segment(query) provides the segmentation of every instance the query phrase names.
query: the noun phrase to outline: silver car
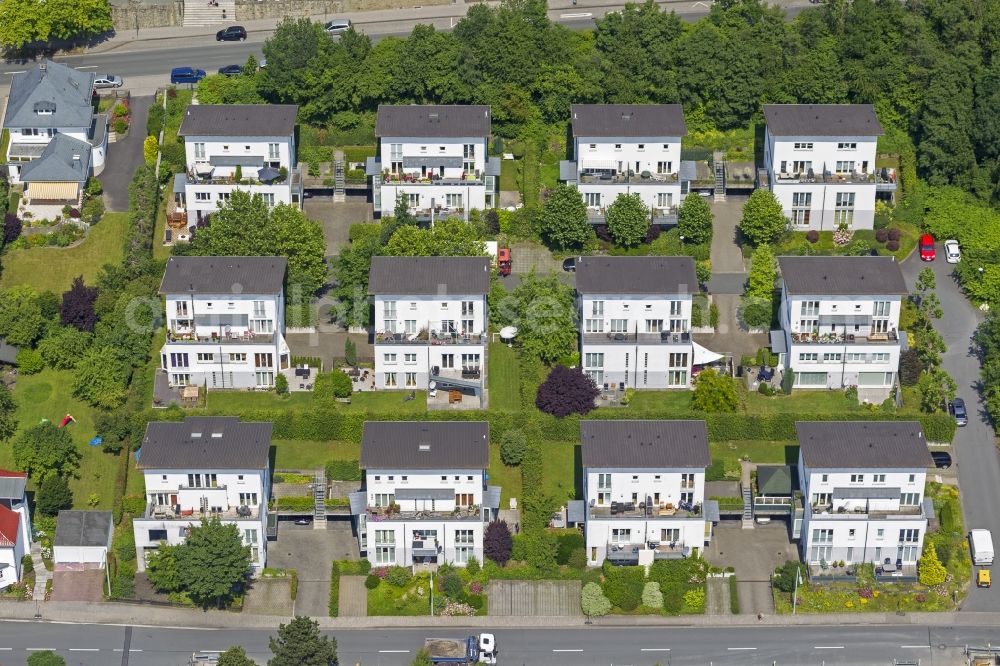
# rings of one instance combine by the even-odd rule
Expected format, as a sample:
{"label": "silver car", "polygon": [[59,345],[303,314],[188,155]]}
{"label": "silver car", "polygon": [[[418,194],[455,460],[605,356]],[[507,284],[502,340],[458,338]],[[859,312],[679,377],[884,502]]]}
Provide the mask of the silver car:
{"label": "silver car", "polygon": [[329,21],[325,24],[324,28],[328,35],[334,36],[338,36],[346,32],[351,29],[352,25],[351,21],[347,19],[336,19]]}
{"label": "silver car", "polygon": [[110,74],[97,74],[94,81],[94,89],[118,88],[123,85],[123,80],[121,76]]}

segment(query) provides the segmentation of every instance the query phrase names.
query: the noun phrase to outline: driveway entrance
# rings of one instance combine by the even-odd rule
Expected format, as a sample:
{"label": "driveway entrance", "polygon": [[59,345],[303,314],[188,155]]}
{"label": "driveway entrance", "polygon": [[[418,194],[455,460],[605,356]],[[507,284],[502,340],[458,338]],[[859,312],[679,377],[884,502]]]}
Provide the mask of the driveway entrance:
{"label": "driveway entrance", "polygon": [[776,567],[787,561],[799,559],[797,545],[790,540],[788,525],[783,521],[774,521],[768,525],[757,525],[751,530],[743,530],[739,521],[720,522],[716,527],[712,543],[705,551],[705,559],[714,566],[735,568],[741,614],[774,613],[770,584],[771,576]]}

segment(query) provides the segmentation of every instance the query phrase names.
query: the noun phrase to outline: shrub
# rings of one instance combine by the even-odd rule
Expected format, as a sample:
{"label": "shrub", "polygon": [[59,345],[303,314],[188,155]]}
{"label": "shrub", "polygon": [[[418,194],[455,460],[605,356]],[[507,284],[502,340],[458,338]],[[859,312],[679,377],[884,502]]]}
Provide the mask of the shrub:
{"label": "shrub", "polygon": [[17,353],[16,362],[18,369],[22,374],[29,375],[39,373],[44,367],[44,362],[42,356],[38,351],[28,348],[24,348]]}
{"label": "shrub", "polygon": [[564,417],[574,413],[585,414],[595,408],[594,402],[600,392],[591,379],[579,369],[571,369],[561,365],[556,365],[547,378],[539,387],[536,399],[536,406],[543,412],[559,417]]}
{"label": "shrub", "polygon": [[569,564],[574,553],[579,552],[585,554],[585,544],[583,535],[579,532],[574,530],[574,531],[557,535],[556,563],[560,565],[565,565]]}
{"label": "shrub", "polygon": [[112,127],[116,134],[125,134],[128,130],[128,124],[127,120],[123,117],[116,117],[112,122]]}
{"label": "shrub", "polygon": [[136,558],[136,549],[133,529],[130,524],[125,524],[123,528],[119,528],[114,534],[113,545],[114,553],[119,563],[128,562]]}
{"label": "shrub", "polygon": [[895,240],[889,240],[886,244],[886,249],[892,252],[898,251],[900,247],[900,243]]}
{"label": "shrub", "polygon": [[404,587],[412,580],[412,574],[409,568],[398,566],[392,566],[385,577],[386,582],[397,587]]}
{"label": "shrub", "polygon": [[598,617],[606,615],[611,611],[612,607],[611,601],[605,596],[600,586],[594,582],[589,582],[582,588],[581,595],[581,608],[584,614],[590,617]]}
{"label": "shrub", "polygon": [[509,466],[515,466],[521,463],[528,448],[528,444],[527,437],[523,431],[519,429],[512,429],[503,433],[500,438],[500,456],[503,463]]}
{"label": "shrub", "polygon": [[343,481],[360,481],[362,476],[358,460],[333,460],[327,462],[325,466],[325,474],[327,479]]}
{"label": "shrub", "polygon": [[[481,565],[478,559],[474,556],[470,556],[466,564],[466,570],[470,576],[476,576],[481,570]],[[474,594],[478,594],[478,592],[473,592]],[[473,585],[477,585],[474,582]]]}
{"label": "shrub", "polygon": [[513,540],[508,526],[505,521],[495,520],[486,527],[484,535],[484,555],[502,568],[510,559],[513,547]]}
{"label": "shrub", "polygon": [[365,580],[365,587],[370,590],[373,590],[380,586],[381,580],[377,575],[369,574]]}
{"label": "shrub", "polygon": [[889,233],[885,228],[876,230],[875,234],[875,238],[877,242],[881,243],[885,243],[888,239]]}
{"label": "shrub", "polygon": [[351,396],[352,390],[352,382],[350,377],[341,371],[335,371],[331,373],[331,388],[335,398],[347,398]]}
{"label": "shrub", "polygon": [[796,582],[796,572],[798,572],[800,577],[800,581],[806,581],[806,571],[805,566],[800,562],[789,559],[786,563],[776,568],[775,573],[772,579],[772,585],[781,592],[791,593],[795,588]]}
{"label": "shrub", "polygon": [[98,223],[103,216],[105,209],[103,200],[99,195],[85,200],[81,210],[81,218],[89,224],[93,225]]}
{"label": "shrub", "polygon": [[289,393],[289,389],[287,377],[284,375],[279,373],[275,378],[275,392],[279,395],[286,395]]}
{"label": "shrub", "polygon": [[900,229],[896,228],[892,228],[887,230],[887,237],[889,241],[899,241],[901,237],[901,233]]}
{"label": "shrub", "polygon": [[939,560],[935,547],[925,547],[922,555],[918,563],[919,580],[922,585],[933,586],[939,585],[945,582],[948,574],[945,568]]}
{"label": "shrub", "polygon": [[819,232],[816,230],[809,230],[806,234],[806,239],[809,243],[816,244],[819,240]]}
{"label": "shrub", "polygon": [[689,613],[699,613],[704,611],[706,595],[705,588],[695,588],[684,593],[684,610]]}
{"label": "shrub", "polygon": [[356,343],[350,338],[345,339],[345,360],[348,366],[355,366],[357,363],[357,352]]}
{"label": "shrub", "polygon": [[613,605],[625,611],[632,611],[640,605],[644,589],[645,577],[643,567],[624,566],[618,567],[606,563],[604,569],[605,582],[603,588],[605,594]]}
{"label": "shrub", "polygon": [[642,595],[642,605],[649,608],[660,609],[663,607],[663,595],[660,589],[659,583],[655,582],[646,582],[643,588]]}
{"label": "shrub", "polygon": [[461,599],[463,592],[463,584],[461,576],[455,572],[448,572],[440,578],[442,589],[447,596],[453,599]]}

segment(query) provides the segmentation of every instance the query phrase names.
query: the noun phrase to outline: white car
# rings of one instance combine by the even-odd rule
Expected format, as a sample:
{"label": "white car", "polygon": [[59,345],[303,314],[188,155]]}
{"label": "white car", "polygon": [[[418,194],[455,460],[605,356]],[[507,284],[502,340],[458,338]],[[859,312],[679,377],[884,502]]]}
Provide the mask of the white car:
{"label": "white car", "polygon": [[123,80],[121,76],[110,74],[99,74],[95,76],[94,85],[94,89],[117,88],[123,86]]}
{"label": "white car", "polygon": [[960,262],[961,256],[959,244],[957,240],[952,239],[946,240],[944,244],[945,256],[947,263],[956,264]]}
{"label": "white car", "polygon": [[490,633],[481,633],[479,636],[479,662],[492,665],[497,663],[497,653],[495,636]]}
{"label": "white car", "polygon": [[334,36],[338,36],[348,31],[352,28],[352,24],[350,20],[346,19],[334,19],[325,24],[324,29],[328,35]]}

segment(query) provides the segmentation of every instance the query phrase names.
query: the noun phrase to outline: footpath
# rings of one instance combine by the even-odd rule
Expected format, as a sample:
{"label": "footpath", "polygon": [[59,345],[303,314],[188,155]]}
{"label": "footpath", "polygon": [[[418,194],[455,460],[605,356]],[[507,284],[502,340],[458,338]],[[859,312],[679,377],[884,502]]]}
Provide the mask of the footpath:
{"label": "footpath", "polygon": [[[209,629],[250,628],[273,629],[291,618],[210,610],[206,611],[116,602],[93,603],[83,602],[30,602],[2,601],[0,605],[0,619],[43,622]],[[592,619],[593,626],[653,627],[818,626],[1000,626],[1000,612],[949,612],[945,613],[853,613],[765,616],[760,620],[753,614],[710,616],[706,615],[676,617],[654,616],[610,616]],[[473,627],[482,628],[570,628],[583,626],[587,620],[582,617],[520,617],[516,616],[444,617],[386,617],[314,618],[323,629],[357,629]]]}

